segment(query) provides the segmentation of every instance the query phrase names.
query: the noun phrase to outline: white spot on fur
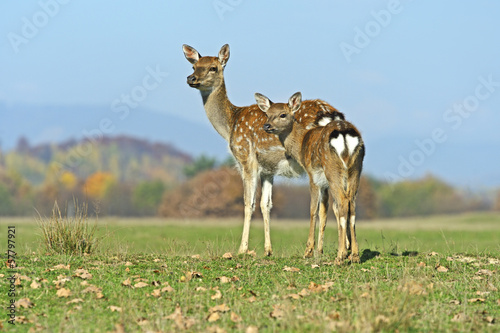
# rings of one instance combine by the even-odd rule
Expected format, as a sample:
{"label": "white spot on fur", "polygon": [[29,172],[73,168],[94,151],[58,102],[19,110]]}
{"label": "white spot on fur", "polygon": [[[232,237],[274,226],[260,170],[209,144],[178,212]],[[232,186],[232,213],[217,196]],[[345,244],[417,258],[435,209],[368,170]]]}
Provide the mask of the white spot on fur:
{"label": "white spot on fur", "polygon": [[314,126],[314,124],[310,124],[306,126],[306,130],[312,129]]}
{"label": "white spot on fur", "polygon": [[325,126],[333,120],[329,117],[323,117],[318,123],[319,126]]}
{"label": "white spot on fur", "polygon": [[337,121],[342,120],[342,118],[341,117],[337,115],[338,116],[335,116],[334,120]]}
{"label": "white spot on fur", "polygon": [[341,227],[345,229],[347,226],[347,222],[345,217],[341,217],[340,219],[340,223]]}
{"label": "white spot on fur", "polygon": [[355,136],[352,136],[348,134],[346,136],[346,144],[348,149],[349,155],[352,155],[359,143],[359,138]]}

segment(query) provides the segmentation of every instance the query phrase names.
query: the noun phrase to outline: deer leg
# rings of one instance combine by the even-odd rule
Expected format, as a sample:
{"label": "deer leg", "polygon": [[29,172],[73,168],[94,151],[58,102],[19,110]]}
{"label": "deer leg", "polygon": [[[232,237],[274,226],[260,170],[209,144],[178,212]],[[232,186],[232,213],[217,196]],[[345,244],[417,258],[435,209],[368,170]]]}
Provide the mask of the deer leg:
{"label": "deer leg", "polygon": [[318,217],[319,206],[320,188],[312,182],[310,184],[310,193],[311,197],[310,206],[310,226],[308,238],[306,246],[306,250],[304,254],[304,258],[312,257],[314,253],[315,241],[315,230]]}
{"label": "deer leg", "polygon": [[328,204],[329,198],[329,196],[328,189],[322,189],[320,194],[321,194],[320,200],[319,211],[319,215],[320,227],[318,237],[318,245],[317,247],[318,253],[323,254],[324,234],[325,230],[327,221],[327,214],[329,203]]}
{"label": "deer leg", "polygon": [[350,228],[351,250],[352,250],[351,255],[351,261],[355,263],[359,263],[360,261],[358,243],[357,243],[355,227],[355,205],[354,201],[351,201],[349,211],[350,209],[350,219],[349,224]]}
{"label": "deer leg", "polygon": [[335,264],[339,265],[343,264],[343,262],[347,257],[346,239],[347,237],[347,213],[348,203],[345,197],[341,196],[336,202],[337,208],[336,214],[338,223],[338,238],[339,242],[337,258],[335,260]]}
{"label": "deer leg", "polygon": [[257,184],[257,172],[249,172],[245,170],[242,170],[242,175],[244,191],[244,221],[242,237],[241,243],[238,252],[240,254],[245,254],[248,250],[248,246],[250,226],[251,219],[255,206],[255,199]]}
{"label": "deer leg", "polygon": [[272,250],[270,232],[270,211],[272,207],[272,196],[273,176],[261,176],[261,186],[262,190],[261,199],[260,205],[264,223],[265,241],[265,256],[272,256]]}

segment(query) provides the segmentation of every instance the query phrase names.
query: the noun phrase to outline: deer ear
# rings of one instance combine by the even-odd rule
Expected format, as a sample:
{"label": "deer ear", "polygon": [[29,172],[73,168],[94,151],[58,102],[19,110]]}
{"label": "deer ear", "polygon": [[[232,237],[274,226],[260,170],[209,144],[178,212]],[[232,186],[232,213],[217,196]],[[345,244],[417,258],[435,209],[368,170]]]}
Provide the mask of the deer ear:
{"label": "deer ear", "polygon": [[219,53],[218,58],[223,68],[224,68],[228,60],[230,55],[229,46],[230,45],[226,44],[220,49]]}
{"label": "deer ear", "polygon": [[184,54],[186,58],[190,63],[195,64],[201,57],[197,50],[188,45],[185,44],[182,46]]}
{"label": "deer ear", "polygon": [[302,101],[302,97],[300,92],[297,92],[291,96],[288,102],[288,105],[293,114],[294,113],[300,109]]}
{"label": "deer ear", "polygon": [[255,93],[255,95],[254,95],[257,102],[257,104],[262,111],[266,113],[269,109],[273,103],[265,96],[259,93]]}

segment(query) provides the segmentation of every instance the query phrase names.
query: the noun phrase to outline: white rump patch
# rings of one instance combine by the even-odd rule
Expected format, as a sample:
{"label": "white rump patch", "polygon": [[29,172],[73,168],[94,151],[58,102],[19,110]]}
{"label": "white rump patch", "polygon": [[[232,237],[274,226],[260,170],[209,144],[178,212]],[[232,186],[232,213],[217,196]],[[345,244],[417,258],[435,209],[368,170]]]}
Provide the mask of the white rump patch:
{"label": "white rump patch", "polygon": [[355,136],[347,135],[346,136],[346,142],[349,154],[349,156],[351,156],[358,145],[359,143],[359,138]]}
{"label": "white rump patch", "polygon": [[343,135],[340,134],[337,138],[335,138],[331,139],[330,143],[331,145],[336,151],[340,158],[343,152],[345,147],[345,143]]}
{"label": "white rump patch", "polygon": [[333,120],[329,117],[323,117],[318,123],[319,126],[325,126]]}

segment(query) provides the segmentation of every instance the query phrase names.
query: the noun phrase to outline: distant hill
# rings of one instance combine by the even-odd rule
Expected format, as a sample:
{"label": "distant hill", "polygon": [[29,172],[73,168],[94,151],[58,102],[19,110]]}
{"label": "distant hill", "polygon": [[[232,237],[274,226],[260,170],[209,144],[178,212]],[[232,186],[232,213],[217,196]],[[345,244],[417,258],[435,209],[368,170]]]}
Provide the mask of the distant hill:
{"label": "distant hill", "polygon": [[72,139],[59,143],[30,145],[28,140],[23,137],[19,139],[15,147],[0,156],[0,169],[14,170],[31,183],[37,185],[41,183],[48,177],[55,177],[51,174],[60,174],[64,171],[70,171],[81,179],[85,179],[95,172],[111,172],[118,180],[133,183],[144,180],[158,179],[168,183],[175,183],[183,179],[183,168],[192,161],[192,157],[169,144],[153,142],[128,136],[121,135],[116,137],[103,136],[97,139],[82,139],[78,140]]}

